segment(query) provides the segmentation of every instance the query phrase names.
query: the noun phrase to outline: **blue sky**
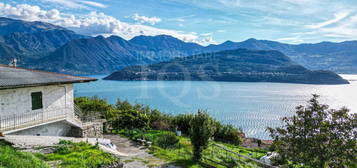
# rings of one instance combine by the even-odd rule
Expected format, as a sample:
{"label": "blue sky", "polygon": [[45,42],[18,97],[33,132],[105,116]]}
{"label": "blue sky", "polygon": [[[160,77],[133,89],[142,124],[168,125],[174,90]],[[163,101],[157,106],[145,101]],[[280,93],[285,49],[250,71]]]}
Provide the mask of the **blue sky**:
{"label": "blue sky", "polygon": [[0,5],[0,16],[4,16],[32,21],[39,20],[63,26],[83,34],[92,35],[118,35],[124,38],[129,39],[137,35],[147,35],[168,34],[186,41],[196,42],[201,44],[220,43],[227,40],[242,41],[251,38],[271,40],[289,43],[314,43],[324,41],[341,41],[357,39],[357,1],[353,0],[14,0],[1,0]]}

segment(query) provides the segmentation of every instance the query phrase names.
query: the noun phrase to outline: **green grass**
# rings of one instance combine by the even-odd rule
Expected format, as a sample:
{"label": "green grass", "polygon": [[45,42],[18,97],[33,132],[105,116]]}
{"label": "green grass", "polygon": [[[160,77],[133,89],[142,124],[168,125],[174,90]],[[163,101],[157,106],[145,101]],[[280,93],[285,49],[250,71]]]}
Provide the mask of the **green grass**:
{"label": "green grass", "polygon": [[[250,168],[259,167],[255,164],[248,160],[236,157],[234,154],[228,153],[223,150],[216,147],[212,145],[213,144],[218,144],[222,145],[228,149],[243,155],[258,159],[263,156],[268,152],[261,149],[251,149],[229,144],[215,142],[211,142],[208,148],[204,151],[203,156],[211,159],[215,161],[215,162],[205,159],[204,158],[202,163],[214,166],[218,168],[223,168],[227,167],[231,163],[235,163],[237,166],[234,167]],[[164,160],[169,163],[187,168],[201,168],[202,166],[192,160],[192,146],[189,138],[185,137],[179,137],[179,143],[178,147],[171,149],[164,149],[154,145],[150,148],[150,153],[159,158]],[[154,141],[160,135],[165,133],[165,131],[159,131],[153,130],[137,133],[139,134],[128,133],[124,130],[117,132],[123,135],[130,136],[137,138],[137,137],[141,138],[142,137],[150,139],[150,141]],[[236,159],[240,159],[242,161],[233,161]],[[220,165],[225,164],[226,166]]]}
{"label": "green grass", "polygon": [[10,146],[12,145],[0,140],[0,168],[47,168],[51,167],[45,162],[60,161],[58,167],[65,168],[97,168],[103,165],[108,165],[118,160],[110,154],[104,152],[98,149],[98,146],[94,146],[84,142],[75,143],[68,141],[61,141],[59,145],[56,148],[55,152],[50,154],[46,154],[36,153],[34,154],[26,152],[21,152]]}
{"label": "green grass", "polygon": [[32,154],[27,152],[21,152],[15,149],[9,144],[3,141],[0,141],[0,168],[49,168],[49,166],[43,161],[38,158]]}
{"label": "green grass", "polygon": [[102,165],[108,165],[118,160],[110,154],[104,152],[100,150],[99,150],[98,146],[94,146],[84,142],[76,143],[75,143],[68,141],[61,141],[55,152],[50,154],[39,156],[43,159],[47,161],[53,161],[60,160],[61,162],[59,166],[63,168],[96,168],[101,166]]}

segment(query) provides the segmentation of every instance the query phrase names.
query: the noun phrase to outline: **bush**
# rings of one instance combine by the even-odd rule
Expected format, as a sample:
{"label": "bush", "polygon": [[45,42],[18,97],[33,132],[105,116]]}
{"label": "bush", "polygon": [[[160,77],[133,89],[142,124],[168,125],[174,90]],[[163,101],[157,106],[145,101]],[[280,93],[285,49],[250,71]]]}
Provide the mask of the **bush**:
{"label": "bush", "polygon": [[115,109],[113,105],[109,104],[106,100],[98,98],[99,97],[77,97],[79,98],[75,98],[74,103],[80,108],[83,113],[83,115],[84,117],[89,116],[89,117],[97,114],[98,113],[102,115],[108,121],[116,117],[118,113],[118,110]]}
{"label": "bush", "polygon": [[86,168],[90,167],[91,168],[98,168],[102,166],[103,165],[109,165],[119,160],[117,160],[117,159],[110,154],[104,152],[100,150],[99,149],[97,145],[94,146],[84,142],[76,143],[74,143],[70,141],[60,141],[59,145],[56,149],[55,152],[47,155],[43,156],[45,160],[49,161],[60,160],[62,161],[60,165],[60,167],[67,167]]}
{"label": "bush", "polygon": [[162,130],[171,130],[173,125],[172,124],[173,117],[169,115],[161,113],[161,112],[155,109],[156,110],[149,110],[150,112],[148,113],[150,120],[150,125],[151,129]]}
{"label": "bush", "polygon": [[156,145],[160,147],[165,149],[169,148],[173,148],[177,147],[177,146],[179,142],[179,140],[175,134],[170,132],[169,132],[162,134],[158,136],[155,142],[155,146]]}
{"label": "bush", "polygon": [[175,116],[173,120],[173,123],[177,129],[181,131],[183,134],[190,135],[190,134],[191,129],[190,122],[193,118],[194,116],[191,114],[180,114],[176,116]]}
{"label": "bush", "polygon": [[167,121],[163,120],[159,120],[155,121],[150,124],[151,128],[151,129],[158,130],[171,130],[171,123]]}
{"label": "bush", "polygon": [[274,147],[281,157],[281,162],[286,161],[290,161],[295,164],[302,164],[311,167],[356,167],[357,163],[357,159],[356,155],[357,151],[357,137],[356,133],[357,123],[357,114],[351,113],[347,108],[335,109],[329,109],[328,105],[321,104],[318,100],[319,96],[314,94],[313,96],[308,102],[308,106],[300,106],[296,107],[296,114],[291,117],[284,117],[282,126],[275,128],[268,128],[270,135],[274,141]]}
{"label": "bush", "polygon": [[7,142],[0,140],[0,167],[7,168],[49,168],[49,166],[44,162],[30,153],[17,151],[17,150],[10,146]]}
{"label": "bush", "polygon": [[209,140],[212,136],[214,134],[215,128],[213,119],[209,116],[206,112],[198,111],[198,113],[194,116],[190,122],[191,130],[190,138],[193,146],[193,160],[198,161],[202,158],[202,153],[204,149],[206,149],[209,143]]}
{"label": "bush", "polygon": [[144,129],[149,128],[149,119],[147,115],[146,114],[139,111],[138,110],[130,109],[131,110],[121,111],[116,119],[112,124],[113,128],[118,129]]}
{"label": "bush", "polygon": [[214,139],[221,142],[228,143],[236,145],[238,145],[242,143],[241,132],[240,130],[231,125],[223,125],[217,122],[216,127],[216,131],[214,134]]}

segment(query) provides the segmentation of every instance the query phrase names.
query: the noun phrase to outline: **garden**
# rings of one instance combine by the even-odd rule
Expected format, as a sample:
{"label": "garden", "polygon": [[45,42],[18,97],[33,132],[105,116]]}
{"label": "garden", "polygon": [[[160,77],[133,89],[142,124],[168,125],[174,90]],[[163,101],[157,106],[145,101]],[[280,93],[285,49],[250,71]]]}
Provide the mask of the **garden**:
{"label": "garden", "polygon": [[[96,113],[95,109],[103,112],[103,116],[107,121],[106,129],[108,133],[112,133],[127,137],[138,143],[148,147],[151,154],[166,161],[168,163],[184,167],[200,167],[204,166],[227,167],[258,167],[259,165],[253,161],[240,157],[233,152],[255,159],[258,159],[268,153],[267,149],[252,149],[241,147],[244,136],[243,132],[238,128],[231,125],[224,124],[212,118],[205,111],[200,111],[196,114],[190,114],[168,115],[144,105],[138,104],[133,105],[126,101],[118,100],[115,105],[108,104],[106,101],[95,97],[90,98],[86,97],[80,97],[75,100],[76,104],[83,110],[86,115]],[[202,144],[195,144],[191,142],[199,142]],[[224,146],[223,150],[220,146]],[[227,152],[226,149],[232,152]]]}
{"label": "garden", "polygon": [[[52,167],[69,168],[95,168],[102,167],[106,165],[111,165],[120,161],[115,157],[110,154],[104,152],[99,149],[98,145],[92,145],[85,142],[74,143],[74,142],[62,140],[55,146],[56,147],[49,149],[53,151],[48,153],[34,152],[24,152],[19,150],[12,147],[11,144],[4,141],[0,141],[0,168],[48,168]],[[35,150],[41,151],[43,149],[39,148]]]}

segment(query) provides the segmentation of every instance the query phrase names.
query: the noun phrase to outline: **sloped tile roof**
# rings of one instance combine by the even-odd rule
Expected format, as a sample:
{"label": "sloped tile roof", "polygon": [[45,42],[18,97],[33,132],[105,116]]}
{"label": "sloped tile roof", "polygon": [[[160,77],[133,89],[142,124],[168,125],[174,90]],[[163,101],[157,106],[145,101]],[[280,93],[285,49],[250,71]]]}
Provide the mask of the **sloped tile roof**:
{"label": "sloped tile roof", "polygon": [[6,65],[0,65],[0,89],[6,89],[24,87],[34,86],[53,85],[57,84],[76,83],[88,82],[92,81],[96,81],[98,79],[93,78],[89,78],[62,74],[42,71],[15,67],[11,67]]}

